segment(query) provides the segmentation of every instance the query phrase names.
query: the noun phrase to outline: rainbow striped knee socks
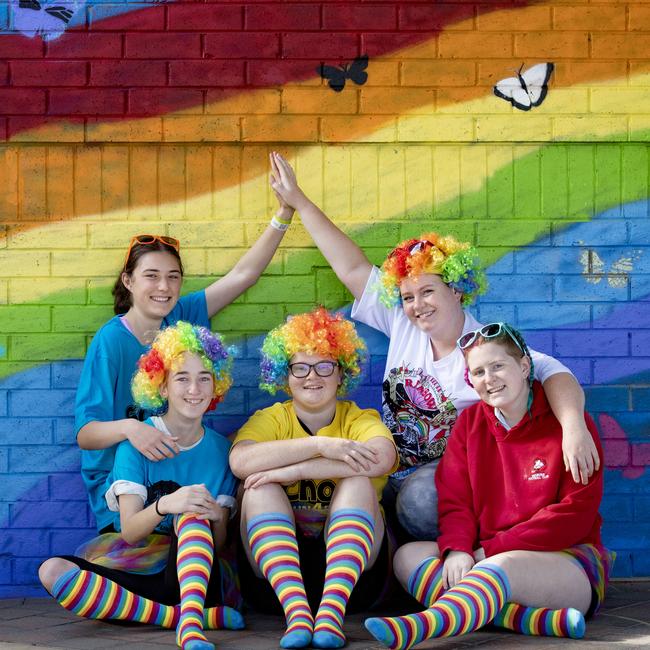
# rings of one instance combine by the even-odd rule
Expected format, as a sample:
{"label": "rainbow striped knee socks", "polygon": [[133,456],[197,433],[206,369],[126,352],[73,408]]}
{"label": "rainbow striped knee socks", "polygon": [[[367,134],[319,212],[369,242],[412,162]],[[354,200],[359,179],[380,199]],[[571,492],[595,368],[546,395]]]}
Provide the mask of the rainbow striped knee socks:
{"label": "rainbow striped knee socks", "polygon": [[284,610],[287,625],[287,629],[280,642],[282,648],[303,648],[309,646],[312,640],[314,620],[308,602],[301,572],[294,522],[285,514],[277,512],[257,516],[248,522],[247,529],[248,538],[253,558],[274,590]]}
{"label": "rainbow striped knee socks", "polygon": [[355,509],[340,509],[331,515],[326,534],[326,565],[325,580],[322,598],[315,620],[312,646],[316,648],[339,648],[344,646],[346,641],[343,631],[343,623],[347,604],[353,589],[367,564],[374,541],[374,521],[372,515],[366,511]]}

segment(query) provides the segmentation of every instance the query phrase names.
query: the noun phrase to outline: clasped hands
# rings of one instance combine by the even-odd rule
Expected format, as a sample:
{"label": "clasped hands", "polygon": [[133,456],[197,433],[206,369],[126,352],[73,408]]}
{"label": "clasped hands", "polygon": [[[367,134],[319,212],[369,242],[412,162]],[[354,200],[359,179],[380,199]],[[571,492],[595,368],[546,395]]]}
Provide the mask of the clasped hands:
{"label": "clasped hands", "polygon": [[[377,452],[371,448],[368,444],[340,438],[317,437],[317,454],[314,458],[343,462],[356,473],[368,472],[374,464],[378,463],[379,459]],[[245,479],[244,488],[249,489],[259,487],[269,483],[276,483],[284,485],[290,485],[301,479],[311,478],[304,474],[304,462],[310,461],[303,461],[284,466],[255,472],[250,475]],[[338,478],[334,472],[330,478]]]}
{"label": "clasped hands", "polygon": [[199,518],[217,523],[228,522],[230,511],[218,503],[203,483],[182,487],[175,491],[160,498],[158,502],[158,511],[164,514],[179,514],[188,513],[195,514]]}

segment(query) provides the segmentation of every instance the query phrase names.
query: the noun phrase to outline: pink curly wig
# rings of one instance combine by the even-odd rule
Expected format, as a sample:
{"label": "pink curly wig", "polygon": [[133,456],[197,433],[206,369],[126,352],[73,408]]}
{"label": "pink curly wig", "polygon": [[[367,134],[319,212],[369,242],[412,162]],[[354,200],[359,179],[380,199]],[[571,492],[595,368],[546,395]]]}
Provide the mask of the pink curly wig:
{"label": "pink curly wig", "polygon": [[342,381],[337,393],[341,397],[354,387],[361,380],[361,365],[365,359],[366,351],[365,343],[358,335],[352,322],[346,319],[340,314],[331,314],[322,306],[310,312],[289,317],[286,323],[273,329],[266,337],[262,345],[261,374],[260,388],[274,394],[279,390],[288,391],[288,366],[293,355],[299,352],[331,358],[337,361],[342,371]]}
{"label": "pink curly wig", "polygon": [[138,369],[133,377],[131,387],[134,400],[139,406],[150,409],[161,410],[165,407],[166,401],[160,394],[160,389],[169,374],[181,364],[184,353],[189,352],[196,354],[202,360],[204,367],[212,373],[214,380],[214,392],[213,399],[208,410],[214,409],[218,403],[222,401],[232,382],[231,370],[233,349],[225,347],[219,334],[213,333],[204,327],[194,326],[187,322],[179,321],[174,325],[159,332],[152,344],[150,351],[143,355],[138,362]]}
{"label": "pink curly wig", "polygon": [[415,278],[424,273],[440,275],[442,280],[450,287],[462,293],[462,305],[466,306],[472,303],[476,295],[484,292],[486,287],[486,279],[475,249],[465,242],[460,242],[451,236],[441,236],[436,233],[423,233],[419,239],[411,239],[401,242],[389,255],[382,265],[380,273],[380,280],[374,288],[379,292],[381,302],[390,308],[400,303],[399,285],[406,277]]}

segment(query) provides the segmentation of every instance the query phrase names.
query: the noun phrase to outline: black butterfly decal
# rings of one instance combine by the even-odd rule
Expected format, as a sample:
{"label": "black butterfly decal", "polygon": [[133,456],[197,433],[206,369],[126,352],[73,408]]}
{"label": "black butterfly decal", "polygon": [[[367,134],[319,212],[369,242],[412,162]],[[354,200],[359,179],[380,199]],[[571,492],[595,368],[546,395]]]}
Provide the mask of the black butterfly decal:
{"label": "black butterfly decal", "polygon": [[47,7],[44,11],[48,14],[58,18],[62,21],[67,24],[70,20],[73,14],[73,11],[66,7],[62,6],[55,6],[51,7]]}
{"label": "black butterfly decal", "polygon": [[554,63],[542,63],[533,66],[522,72],[523,66],[516,72],[517,76],[504,79],[498,82],[494,87],[494,94],[499,97],[509,102],[516,108],[523,111],[527,111],[541,104],[547,95],[549,80],[554,69]]}
{"label": "black butterfly decal", "polygon": [[346,79],[349,79],[358,85],[364,84],[368,78],[368,74],[366,70],[369,60],[367,55],[363,55],[354,59],[351,63],[338,66],[333,66],[322,63],[318,69],[320,76],[328,81],[328,85],[336,92],[341,92],[345,86]]}
{"label": "black butterfly decal", "polygon": [[46,41],[54,40],[60,36],[78,11],[83,11],[84,0],[13,0],[13,12],[12,21],[14,30],[30,38],[39,35]]}
{"label": "black butterfly decal", "polygon": [[[73,14],[73,11],[69,8],[64,6],[54,6],[43,9],[46,13],[54,17],[58,18],[67,25]],[[38,11],[41,9],[41,4],[36,0],[19,0],[19,8],[24,9],[28,9]]]}

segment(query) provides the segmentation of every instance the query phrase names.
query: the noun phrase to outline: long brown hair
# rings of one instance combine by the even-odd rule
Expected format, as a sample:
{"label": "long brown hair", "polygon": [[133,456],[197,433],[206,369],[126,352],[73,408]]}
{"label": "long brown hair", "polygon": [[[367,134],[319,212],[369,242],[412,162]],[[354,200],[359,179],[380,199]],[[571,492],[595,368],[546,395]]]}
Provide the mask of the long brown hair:
{"label": "long brown hair", "polygon": [[140,244],[136,243],[131,247],[128,258],[125,262],[124,266],[117,278],[113,287],[112,292],[114,299],[114,313],[118,315],[126,313],[132,305],[132,300],[131,293],[124,285],[122,281],[122,274],[125,273],[131,275],[135,269],[140,259],[146,254],[152,252],[163,252],[168,253],[174,257],[178,261],[181,277],[184,273],[182,262],[178,251],[172,246],[158,240],[148,244]]}

